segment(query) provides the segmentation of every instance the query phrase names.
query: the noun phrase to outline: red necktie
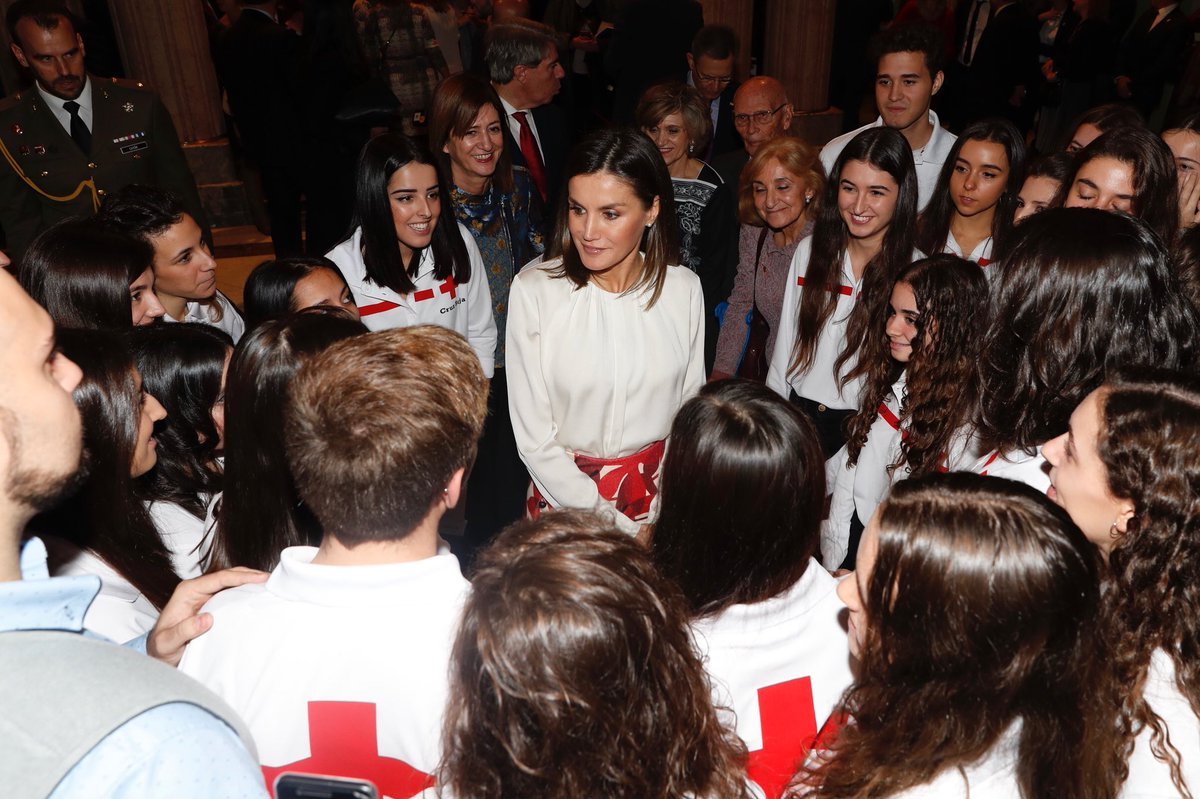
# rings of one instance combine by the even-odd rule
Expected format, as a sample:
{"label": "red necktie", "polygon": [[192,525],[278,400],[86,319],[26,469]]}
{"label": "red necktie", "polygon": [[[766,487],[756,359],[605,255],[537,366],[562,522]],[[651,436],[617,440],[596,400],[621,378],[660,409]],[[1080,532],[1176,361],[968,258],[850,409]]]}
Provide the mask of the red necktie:
{"label": "red necktie", "polygon": [[543,201],[547,200],[547,191],[545,171],[537,143],[527,119],[525,111],[516,111],[512,114],[518,121],[520,128],[520,149],[527,168],[534,183]]}

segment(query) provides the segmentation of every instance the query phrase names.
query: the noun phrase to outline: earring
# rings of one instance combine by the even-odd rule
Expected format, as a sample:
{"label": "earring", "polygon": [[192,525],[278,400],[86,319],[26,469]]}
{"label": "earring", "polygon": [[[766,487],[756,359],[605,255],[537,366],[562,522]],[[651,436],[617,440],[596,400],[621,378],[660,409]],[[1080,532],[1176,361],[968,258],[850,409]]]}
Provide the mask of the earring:
{"label": "earring", "polygon": [[806,195],[805,198],[804,203],[806,207],[811,203],[812,199],[812,195]]}
{"label": "earring", "polygon": [[689,143],[688,149],[688,153],[689,155],[693,154],[694,150],[694,144]]}
{"label": "earring", "polygon": [[1116,540],[1121,537],[1121,533],[1117,527],[1117,521],[1114,521],[1110,526],[1109,536],[1111,540]]}

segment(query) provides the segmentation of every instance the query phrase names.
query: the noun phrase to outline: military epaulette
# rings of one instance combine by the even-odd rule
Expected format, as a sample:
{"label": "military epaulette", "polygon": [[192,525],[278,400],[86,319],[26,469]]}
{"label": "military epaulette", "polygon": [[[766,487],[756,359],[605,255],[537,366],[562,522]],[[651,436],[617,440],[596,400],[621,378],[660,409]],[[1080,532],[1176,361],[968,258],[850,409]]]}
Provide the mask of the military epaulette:
{"label": "military epaulette", "polygon": [[20,92],[16,93],[16,94],[0,99],[0,113],[3,113],[16,107],[21,101],[22,97]]}
{"label": "military epaulette", "polygon": [[140,90],[146,92],[153,91],[144,82],[130,79],[109,78],[110,83],[122,89]]}

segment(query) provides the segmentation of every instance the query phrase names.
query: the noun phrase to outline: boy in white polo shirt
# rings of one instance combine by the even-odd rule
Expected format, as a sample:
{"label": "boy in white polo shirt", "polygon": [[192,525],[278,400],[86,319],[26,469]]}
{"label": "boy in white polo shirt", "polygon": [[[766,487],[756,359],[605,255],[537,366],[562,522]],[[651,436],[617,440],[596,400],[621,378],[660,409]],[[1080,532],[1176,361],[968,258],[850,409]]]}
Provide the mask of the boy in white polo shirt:
{"label": "boy in white polo shirt", "polygon": [[212,631],[189,647],[180,668],[218,693],[238,711],[253,733],[268,786],[283,772],[317,773],[370,780],[384,796],[405,799],[431,787],[440,752],[440,733],[451,644],[468,587],[455,557],[439,546],[438,521],[460,498],[464,472],[472,462],[486,411],[487,383],[475,353],[461,336],[442,327],[421,326],[377,332],[336,343],[305,366],[296,379],[286,407],[287,455],[300,495],[326,531],[319,547],[289,547],[266,584],[222,593],[205,608],[217,619]]}

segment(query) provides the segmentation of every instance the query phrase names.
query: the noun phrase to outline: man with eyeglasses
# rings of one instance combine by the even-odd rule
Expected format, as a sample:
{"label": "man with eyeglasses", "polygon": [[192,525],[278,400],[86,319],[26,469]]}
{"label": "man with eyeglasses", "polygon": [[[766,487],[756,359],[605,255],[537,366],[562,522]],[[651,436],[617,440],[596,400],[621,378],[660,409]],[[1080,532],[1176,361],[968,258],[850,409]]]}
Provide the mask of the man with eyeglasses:
{"label": "man with eyeglasses", "polygon": [[955,136],[941,126],[938,116],[930,107],[933,96],[941,89],[944,78],[942,67],[944,52],[942,38],[936,29],[922,25],[910,24],[888,29],[873,42],[873,55],[876,65],[875,95],[880,117],[874,122],[833,139],[821,150],[820,159],[826,171],[830,171],[847,143],[867,128],[886,126],[896,129],[904,135],[912,149],[918,182],[918,209],[923,210],[931,199],[944,163],[956,140]]}
{"label": "man with eyeglasses", "polygon": [[756,76],[743,83],[734,94],[732,109],[733,123],[742,140],[742,148],[715,158],[711,164],[726,184],[730,185],[735,195],[742,169],[759,147],[771,140],[789,133],[793,117],[793,111],[783,86],[777,79],[766,76]]}
{"label": "man with eyeglasses", "polygon": [[709,25],[702,28],[694,38],[687,59],[689,69],[685,80],[688,85],[694,87],[705,102],[709,104],[713,135],[710,139],[706,152],[700,158],[708,163],[713,157],[741,148],[741,139],[734,127],[732,119],[732,103],[738,84],[733,78],[736,53],[736,38],[731,28],[719,25]]}

